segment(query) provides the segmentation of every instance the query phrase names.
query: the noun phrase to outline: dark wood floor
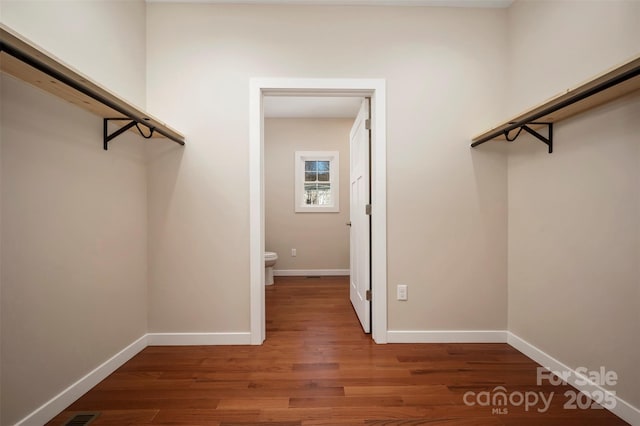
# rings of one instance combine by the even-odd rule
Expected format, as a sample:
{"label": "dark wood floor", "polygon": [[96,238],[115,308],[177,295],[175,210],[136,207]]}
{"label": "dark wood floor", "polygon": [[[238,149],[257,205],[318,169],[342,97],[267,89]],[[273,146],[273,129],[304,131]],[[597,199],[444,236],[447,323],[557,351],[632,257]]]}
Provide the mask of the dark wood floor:
{"label": "dark wood floor", "polygon": [[[362,332],[348,300],[348,282],[346,277],[301,278],[279,277],[274,286],[267,289],[267,341],[261,346],[175,347],[148,347],[54,419],[50,425],[62,425],[77,411],[99,411],[102,415],[91,425],[148,425],[152,424],[237,425],[472,425],[532,426],[537,425],[622,425],[627,424],[605,410],[568,410],[563,408],[567,386],[536,386],[536,363],[506,344],[398,344],[376,345]],[[493,391],[499,385],[508,392],[543,392],[546,397],[554,393],[550,409],[544,413],[537,412],[542,403],[525,411],[523,407],[507,405],[508,414],[493,413],[490,406],[469,406],[464,403],[465,392]]]}

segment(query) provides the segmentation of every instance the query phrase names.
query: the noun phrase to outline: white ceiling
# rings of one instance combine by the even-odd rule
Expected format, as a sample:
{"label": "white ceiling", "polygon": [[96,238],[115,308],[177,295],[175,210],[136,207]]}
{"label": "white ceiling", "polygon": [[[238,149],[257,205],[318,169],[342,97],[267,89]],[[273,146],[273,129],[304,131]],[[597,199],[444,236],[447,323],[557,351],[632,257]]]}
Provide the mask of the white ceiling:
{"label": "white ceiling", "polygon": [[357,6],[416,6],[449,7],[484,8],[506,8],[510,6],[514,0],[146,0],[147,2],[152,3],[172,2],[173,3],[200,3],[223,4],[280,4],[303,5],[334,5]]}
{"label": "white ceiling", "polygon": [[321,97],[301,96],[297,97],[289,96],[265,96],[263,105],[265,118],[355,118],[357,114],[363,98],[355,97]]}

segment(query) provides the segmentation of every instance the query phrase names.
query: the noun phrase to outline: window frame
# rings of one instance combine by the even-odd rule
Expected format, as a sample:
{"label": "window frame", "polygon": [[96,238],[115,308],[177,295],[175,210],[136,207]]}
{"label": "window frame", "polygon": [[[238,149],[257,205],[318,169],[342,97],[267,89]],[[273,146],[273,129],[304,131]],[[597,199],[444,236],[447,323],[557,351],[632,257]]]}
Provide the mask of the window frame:
{"label": "window frame", "polygon": [[[295,195],[294,200],[296,213],[335,213],[339,212],[339,151],[295,151]],[[332,204],[328,205],[311,205],[305,204],[304,188],[305,180],[305,161],[330,161],[329,172],[330,178],[328,182],[330,186]]]}

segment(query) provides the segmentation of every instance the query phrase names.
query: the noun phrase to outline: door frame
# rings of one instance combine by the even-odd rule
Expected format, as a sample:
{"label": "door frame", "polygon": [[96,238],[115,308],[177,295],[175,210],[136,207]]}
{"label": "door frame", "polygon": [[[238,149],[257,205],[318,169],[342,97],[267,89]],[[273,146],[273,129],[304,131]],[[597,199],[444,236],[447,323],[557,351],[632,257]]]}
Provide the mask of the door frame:
{"label": "door frame", "polygon": [[250,293],[250,322],[251,344],[256,345],[262,344],[266,337],[264,267],[265,221],[264,183],[264,122],[263,99],[264,95],[275,96],[340,96],[371,97],[371,198],[372,210],[371,223],[372,235],[371,239],[372,335],[375,342],[380,344],[387,343],[387,274],[386,209],[386,81],[382,79],[311,79],[289,78],[252,78],[250,82],[249,157]]}

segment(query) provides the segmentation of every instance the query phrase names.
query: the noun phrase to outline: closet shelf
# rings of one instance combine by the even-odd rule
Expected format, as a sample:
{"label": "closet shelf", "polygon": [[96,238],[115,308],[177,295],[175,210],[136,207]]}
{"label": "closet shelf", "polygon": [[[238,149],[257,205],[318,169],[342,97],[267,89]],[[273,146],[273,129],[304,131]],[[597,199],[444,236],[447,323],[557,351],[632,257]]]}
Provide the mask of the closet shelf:
{"label": "closet shelf", "polygon": [[[108,142],[128,130],[137,131],[145,138],[166,138],[181,145],[185,145],[185,137],[161,121],[141,110],[64,63],[4,25],[0,24],[0,70],[4,72],[87,110],[103,118],[103,148],[108,149]],[[124,124],[116,131],[108,135],[107,124],[113,120]]]}
{"label": "closet shelf", "polygon": [[[640,55],[589,80],[582,84],[556,96],[474,137],[471,146],[475,147],[491,140],[501,140],[514,141],[523,129],[547,144],[549,154],[553,149],[553,124],[631,93],[640,90]],[[537,130],[543,127],[548,127],[548,133],[546,137]]]}

